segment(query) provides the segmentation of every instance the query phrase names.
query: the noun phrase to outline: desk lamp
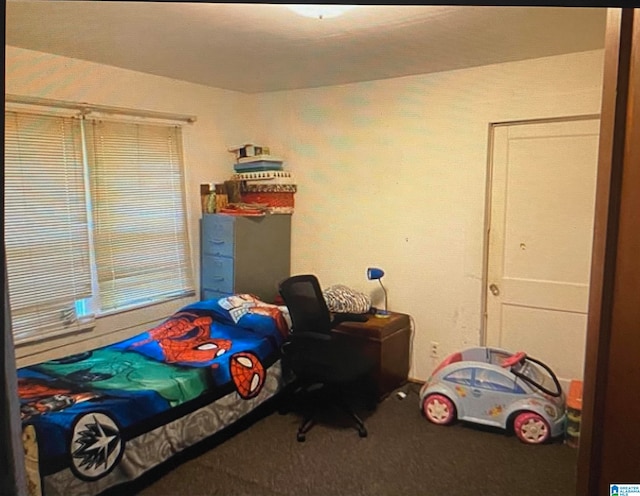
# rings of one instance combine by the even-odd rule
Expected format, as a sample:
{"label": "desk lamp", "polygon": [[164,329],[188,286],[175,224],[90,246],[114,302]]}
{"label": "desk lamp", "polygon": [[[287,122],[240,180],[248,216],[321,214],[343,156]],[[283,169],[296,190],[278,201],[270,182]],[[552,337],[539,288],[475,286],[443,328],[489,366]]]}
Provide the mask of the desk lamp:
{"label": "desk lamp", "polygon": [[384,310],[377,309],[375,316],[379,318],[389,318],[389,313],[387,309],[387,292],[382,284],[381,280],[384,275],[384,270],[377,268],[367,268],[367,278],[370,280],[378,280],[383,291],[384,295]]}

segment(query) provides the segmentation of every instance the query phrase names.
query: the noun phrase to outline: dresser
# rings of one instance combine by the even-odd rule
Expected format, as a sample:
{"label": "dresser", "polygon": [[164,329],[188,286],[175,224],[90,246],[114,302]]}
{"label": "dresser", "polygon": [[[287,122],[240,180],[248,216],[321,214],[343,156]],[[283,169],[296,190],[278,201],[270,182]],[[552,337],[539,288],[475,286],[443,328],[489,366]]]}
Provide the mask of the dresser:
{"label": "dresser", "polygon": [[273,302],[278,294],[278,283],[290,275],[291,215],[271,214],[264,216],[247,216],[216,214],[204,214],[201,221],[201,284],[200,296],[202,300],[213,299],[237,293],[250,293],[267,302]]}
{"label": "dresser", "polygon": [[372,374],[372,379],[376,386],[379,399],[383,399],[394,390],[407,382],[410,365],[411,341],[411,324],[409,315],[395,312],[390,312],[389,318],[379,318],[369,314],[367,322],[344,322],[338,325],[332,332],[340,339],[345,340],[371,358],[375,365]]}

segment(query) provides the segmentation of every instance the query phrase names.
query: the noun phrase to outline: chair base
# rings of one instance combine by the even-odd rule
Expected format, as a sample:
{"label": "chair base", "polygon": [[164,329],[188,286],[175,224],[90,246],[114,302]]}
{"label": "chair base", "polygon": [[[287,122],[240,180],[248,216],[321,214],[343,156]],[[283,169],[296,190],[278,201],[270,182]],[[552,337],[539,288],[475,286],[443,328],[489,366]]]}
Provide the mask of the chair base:
{"label": "chair base", "polygon": [[[309,391],[308,388],[300,387],[291,394],[296,396],[303,395],[310,397],[313,404],[307,408],[296,434],[296,438],[298,442],[304,442],[308,431],[316,424],[316,419],[320,410],[324,410],[329,406],[339,407],[340,410],[348,415],[353,422],[355,427],[358,432],[359,437],[363,438],[369,435],[363,420],[350,406],[344,397],[345,391],[339,388],[333,388],[327,385],[323,385],[319,390]],[[281,407],[280,413],[286,413],[287,409]],[[324,400],[317,398],[320,396],[324,397]],[[326,400],[327,395],[331,400]]]}

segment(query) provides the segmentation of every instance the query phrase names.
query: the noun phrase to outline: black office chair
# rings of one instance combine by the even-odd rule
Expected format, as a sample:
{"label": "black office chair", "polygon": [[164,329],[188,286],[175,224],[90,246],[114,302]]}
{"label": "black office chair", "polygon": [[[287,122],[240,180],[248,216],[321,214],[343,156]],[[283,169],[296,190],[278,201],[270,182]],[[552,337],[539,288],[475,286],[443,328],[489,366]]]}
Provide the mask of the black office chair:
{"label": "black office chair", "polygon": [[[375,394],[371,379],[371,372],[375,362],[338,336],[331,333],[332,329],[342,322],[349,320],[363,321],[367,316],[348,314],[336,314],[333,318],[324,298],[317,278],[313,275],[295,275],[281,282],[279,288],[280,294],[289,310],[292,322],[292,328],[288,339],[282,346],[282,366],[293,373],[295,377],[294,397],[305,393],[314,395],[316,402],[306,413],[297,433],[297,440],[301,442],[306,440],[306,433],[314,424],[318,409],[326,404],[341,406],[355,422],[360,437],[367,437],[367,430],[363,421],[354,411],[349,404],[348,398],[354,395],[363,394],[371,408],[375,403]],[[318,398],[323,400],[320,404]]]}

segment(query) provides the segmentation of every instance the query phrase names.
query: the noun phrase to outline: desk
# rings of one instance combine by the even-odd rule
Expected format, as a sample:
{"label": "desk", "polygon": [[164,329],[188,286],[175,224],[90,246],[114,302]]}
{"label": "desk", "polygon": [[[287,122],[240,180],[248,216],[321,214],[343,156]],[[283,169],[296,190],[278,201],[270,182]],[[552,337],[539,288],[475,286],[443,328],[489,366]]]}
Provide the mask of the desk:
{"label": "desk", "polygon": [[375,362],[373,378],[377,387],[378,396],[380,400],[407,381],[409,370],[411,335],[411,328],[409,315],[391,312],[389,318],[379,318],[369,314],[368,322],[343,322],[332,331],[343,339],[347,340],[354,346],[361,350]]}

